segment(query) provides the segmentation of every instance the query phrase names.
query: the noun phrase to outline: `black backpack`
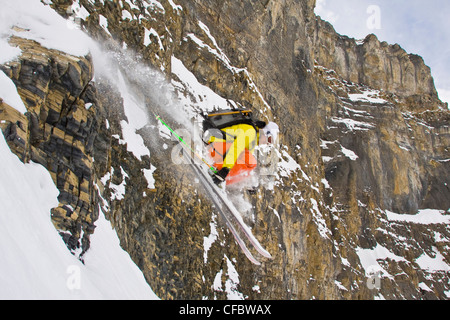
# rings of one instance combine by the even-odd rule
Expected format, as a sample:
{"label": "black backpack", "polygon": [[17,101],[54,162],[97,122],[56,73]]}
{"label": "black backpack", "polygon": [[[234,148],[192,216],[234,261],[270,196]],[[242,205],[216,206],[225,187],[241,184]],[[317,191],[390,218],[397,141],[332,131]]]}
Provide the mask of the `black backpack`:
{"label": "black backpack", "polygon": [[243,109],[231,109],[227,110],[223,110],[204,115],[203,128],[204,132],[212,128],[217,129],[221,129],[235,125],[242,124],[247,124],[253,126],[257,130],[265,126],[265,122],[261,121],[255,121],[252,117],[252,111]]}

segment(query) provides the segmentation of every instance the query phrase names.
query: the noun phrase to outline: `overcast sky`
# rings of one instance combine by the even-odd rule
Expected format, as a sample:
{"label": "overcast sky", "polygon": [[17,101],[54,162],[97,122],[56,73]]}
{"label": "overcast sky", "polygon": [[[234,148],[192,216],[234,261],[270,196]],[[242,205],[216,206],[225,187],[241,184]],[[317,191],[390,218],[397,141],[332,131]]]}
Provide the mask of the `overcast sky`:
{"label": "overcast sky", "polygon": [[341,34],[358,39],[363,39],[367,34],[374,33],[380,41],[386,41],[391,44],[397,43],[409,53],[417,54],[423,57],[426,63],[431,69],[440,98],[450,104],[450,45],[450,1],[446,0],[322,0],[316,0],[316,6],[315,13],[323,19],[332,23],[336,31]]}

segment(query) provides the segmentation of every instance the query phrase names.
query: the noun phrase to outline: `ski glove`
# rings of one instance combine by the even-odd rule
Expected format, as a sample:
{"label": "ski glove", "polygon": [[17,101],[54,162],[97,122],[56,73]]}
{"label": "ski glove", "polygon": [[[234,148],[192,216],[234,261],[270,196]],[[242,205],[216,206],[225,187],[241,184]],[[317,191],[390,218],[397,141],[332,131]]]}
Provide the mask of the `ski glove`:
{"label": "ski glove", "polygon": [[215,184],[219,184],[224,181],[226,177],[230,171],[230,169],[226,167],[225,167],[218,171],[218,172],[214,177],[213,175],[213,180]]}

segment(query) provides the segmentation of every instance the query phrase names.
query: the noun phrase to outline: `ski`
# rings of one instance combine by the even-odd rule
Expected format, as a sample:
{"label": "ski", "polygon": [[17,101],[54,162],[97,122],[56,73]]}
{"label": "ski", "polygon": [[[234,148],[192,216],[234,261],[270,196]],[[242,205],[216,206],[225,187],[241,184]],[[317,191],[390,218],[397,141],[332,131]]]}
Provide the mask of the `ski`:
{"label": "ski", "polygon": [[[254,236],[247,225],[246,225],[237,209],[233,205],[230,200],[227,199],[225,194],[214,184],[208,174],[199,168],[197,165],[193,164],[197,169],[197,175],[202,176],[204,183],[209,186],[208,191],[212,196],[212,199],[216,202],[218,201],[214,199],[220,198],[219,202],[226,207],[227,211],[231,213],[231,218],[227,217],[228,221],[234,220],[239,227],[242,232],[259,254],[269,259],[273,259],[271,255],[268,251],[263,248],[259,242]],[[192,157],[191,159],[192,163],[193,161]]]}
{"label": "ski", "polygon": [[214,195],[214,193],[211,188],[213,188],[206,179],[206,177],[202,174],[202,170],[194,163],[192,163],[193,168],[201,183],[209,194],[215,206],[219,212],[220,216],[224,219],[226,225],[231,232],[236,241],[243,252],[246,256],[253,264],[257,265],[261,264],[252,254],[240,236],[238,232],[226,214],[223,210],[221,203]]}

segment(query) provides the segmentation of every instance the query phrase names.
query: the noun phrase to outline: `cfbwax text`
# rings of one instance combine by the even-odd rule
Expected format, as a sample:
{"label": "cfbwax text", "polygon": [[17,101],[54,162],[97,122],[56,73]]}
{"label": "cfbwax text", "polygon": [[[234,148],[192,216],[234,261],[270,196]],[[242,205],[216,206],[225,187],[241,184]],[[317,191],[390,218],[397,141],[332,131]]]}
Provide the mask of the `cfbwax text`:
{"label": "cfbwax text", "polygon": [[198,315],[205,316],[208,318],[215,313],[222,313],[225,315],[271,315],[271,305],[260,305],[256,304],[252,305],[230,304],[225,305],[222,309],[214,309],[214,307],[188,306],[190,305],[188,303],[186,306],[180,307],[179,314],[182,315]]}

